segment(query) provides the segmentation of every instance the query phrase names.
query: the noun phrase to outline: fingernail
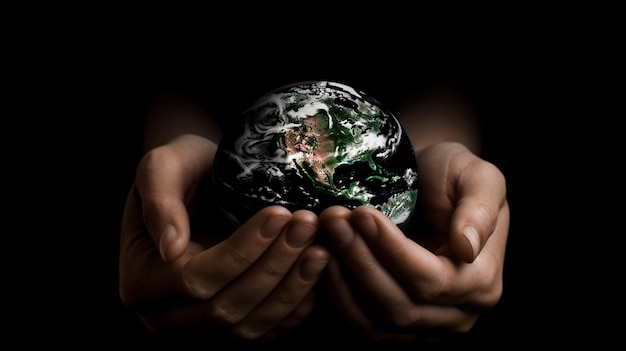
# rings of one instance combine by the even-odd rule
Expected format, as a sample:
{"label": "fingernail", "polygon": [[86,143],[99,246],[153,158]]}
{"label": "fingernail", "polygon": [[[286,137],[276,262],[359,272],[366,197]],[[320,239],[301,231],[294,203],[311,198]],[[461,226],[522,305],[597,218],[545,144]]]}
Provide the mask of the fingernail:
{"label": "fingernail", "polygon": [[176,230],[174,226],[168,223],[163,229],[159,241],[159,248],[160,254],[163,260],[167,262],[167,252],[170,246],[170,243],[175,240],[176,236]]}
{"label": "fingernail", "polygon": [[303,264],[300,269],[300,274],[303,280],[308,281],[313,281],[319,278],[320,274],[327,265],[327,261],[311,260],[306,260]]}
{"label": "fingernail", "polygon": [[293,248],[298,248],[302,247],[311,241],[317,229],[316,227],[308,224],[298,223],[292,223],[289,227],[287,232],[286,241],[289,246]]}
{"label": "fingernail", "polygon": [[357,224],[360,230],[363,235],[371,238],[375,237],[378,233],[378,227],[375,221],[371,215],[367,214],[361,214],[358,218]]}
{"label": "fingernail", "polygon": [[354,234],[352,227],[348,221],[344,219],[337,219],[329,223],[328,229],[333,240],[338,244],[346,244],[352,241]]}
{"label": "fingernail", "polygon": [[475,258],[480,248],[480,238],[475,228],[471,226],[467,226],[463,228],[463,234],[469,242],[472,248],[472,254],[473,258]]}
{"label": "fingernail", "polygon": [[261,235],[266,238],[273,238],[277,236],[285,225],[289,220],[288,216],[273,215],[268,217],[261,227],[260,232]]}

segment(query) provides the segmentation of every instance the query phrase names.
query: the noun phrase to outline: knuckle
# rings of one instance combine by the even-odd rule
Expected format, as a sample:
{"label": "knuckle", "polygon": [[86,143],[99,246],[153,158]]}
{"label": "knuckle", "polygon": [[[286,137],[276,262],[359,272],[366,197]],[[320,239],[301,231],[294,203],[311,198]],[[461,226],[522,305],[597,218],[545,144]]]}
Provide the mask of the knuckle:
{"label": "knuckle", "polygon": [[[494,221],[497,217],[499,209],[494,207],[493,205],[483,201],[477,201],[474,205],[474,213],[482,223],[496,222]],[[491,228],[492,231],[495,228]]]}
{"label": "knuckle", "polygon": [[231,245],[230,256],[232,260],[232,266],[238,269],[246,269],[251,266],[257,261],[257,257],[251,255],[248,251],[242,251],[242,249]]}
{"label": "knuckle", "polygon": [[171,165],[176,168],[178,159],[175,155],[172,150],[167,147],[159,146],[148,151],[142,158],[139,162],[137,168],[137,172],[142,173],[142,172],[149,173],[153,172],[155,169],[159,169],[163,167],[163,165]]}
{"label": "knuckle", "polygon": [[190,270],[185,269],[182,276],[181,283],[181,290],[185,292],[190,298],[200,300],[204,300],[213,297],[217,290],[217,289],[199,277],[191,273]]}
{"label": "knuckle", "polygon": [[441,268],[441,271],[433,274],[431,279],[426,280],[422,280],[413,285],[412,294],[413,296],[422,301],[443,301],[453,294],[450,290],[451,285],[449,282],[446,274],[444,268]]}
{"label": "knuckle", "polygon": [[226,306],[210,303],[207,307],[206,318],[211,322],[226,326],[233,326],[240,322],[244,318],[235,311],[226,307]]}
{"label": "knuckle", "polygon": [[148,225],[154,221],[158,220],[160,212],[160,209],[164,207],[164,199],[160,197],[155,193],[142,194],[143,212],[144,220],[146,223]]}
{"label": "knuckle", "polygon": [[284,276],[286,271],[290,268],[291,264],[288,262],[281,260],[273,260],[262,266],[262,268],[264,275],[273,281],[277,281],[281,280]]}
{"label": "knuckle", "polygon": [[478,300],[476,304],[477,307],[484,310],[493,308],[498,304],[502,296],[503,291],[503,287],[501,282],[498,283],[490,284],[483,289],[483,293],[478,295]]}
{"label": "knuckle", "polygon": [[418,314],[417,316],[412,313],[409,313],[410,309],[404,308],[393,309],[392,313],[387,316],[386,321],[388,324],[392,325],[396,328],[407,329],[412,328],[416,325],[420,325],[421,319]]}
{"label": "knuckle", "polygon": [[282,290],[278,291],[275,291],[276,297],[276,298],[282,306],[288,306],[292,308],[296,306],[300,303],[302,299],[300,296],[295,296],[298,295],[293,293],[295,292],[289,291]]}
{"label": "knuckle", "polygon": [[460,335],[468,333],[473,327],[475,324],[477,317],[473,317],[475,318],[470,318],[464,319],[456,324],[445,329],[448,334],[453,334]]}

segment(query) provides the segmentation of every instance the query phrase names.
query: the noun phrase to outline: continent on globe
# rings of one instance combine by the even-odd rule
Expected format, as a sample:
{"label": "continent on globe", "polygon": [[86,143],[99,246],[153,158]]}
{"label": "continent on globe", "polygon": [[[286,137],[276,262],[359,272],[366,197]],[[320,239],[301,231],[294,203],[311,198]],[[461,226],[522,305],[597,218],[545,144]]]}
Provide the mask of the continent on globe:
{"label": "continent on globe", "polygon": [[240,120],[225,131],[215,156],[211,179],[216,189],[218,206],[235,226],[239,226],[261,209],[270,205],[282,205],[290,210],[307,209],[318,214],[328,206],[339,205],[352,209],[362,205],[369,205],[381,211],[404,231],[413,213],[417,197],[417,164],[412,145],[398,120],[375,99],[362,91],[341,83],[329,81],[307,81],[287,85],[273,90],[260,98],[240,115]]}

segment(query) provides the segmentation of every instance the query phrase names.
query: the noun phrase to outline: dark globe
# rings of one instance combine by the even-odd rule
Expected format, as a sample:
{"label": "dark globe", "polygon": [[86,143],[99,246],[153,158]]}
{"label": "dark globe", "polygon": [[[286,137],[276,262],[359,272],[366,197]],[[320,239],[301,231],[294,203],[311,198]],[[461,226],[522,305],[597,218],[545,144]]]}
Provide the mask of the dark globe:
{"label": "dark globe", "polygon": [[307,209],[319,214],[323,209],[332,205],[341,205],[351,209],[364,205],[372,206],[382,212],[404,231],[413,213],[417,197],[417,164],[412,145],[398,120],[376,100],[367,94],[345,84],[329,81],[306,81],[283,86],[264,95],[239,116],[240,120],[224,133],[215,157],[212,178],[217,195],[217,205],[235,226],[239,226],[261,209],[270,205],[280,205],[292,210]]}

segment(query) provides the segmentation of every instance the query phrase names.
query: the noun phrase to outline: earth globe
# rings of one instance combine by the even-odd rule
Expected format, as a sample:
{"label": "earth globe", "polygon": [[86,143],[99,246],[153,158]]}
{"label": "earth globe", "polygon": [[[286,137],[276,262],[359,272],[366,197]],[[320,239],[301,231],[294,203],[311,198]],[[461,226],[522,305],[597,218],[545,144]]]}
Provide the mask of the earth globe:
{"label": "earth globe", "polygon": [[234,226],[239,226],[261,209],[270,205],[281,205],[292,211],[305,208],[318,214],[331,205],[341,205],[351,209],[364,205],[378,209],[405,232],[416,205],[418,176],[416,158],[410,141],[397,118],[370,95],[347,84],[333,81],[304,81],[283,86],[267,93],[242,112],[225,132],[218,146],[211,175],[217,196],[217,205]]}

